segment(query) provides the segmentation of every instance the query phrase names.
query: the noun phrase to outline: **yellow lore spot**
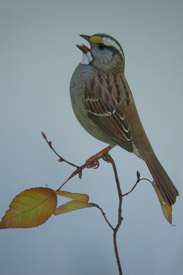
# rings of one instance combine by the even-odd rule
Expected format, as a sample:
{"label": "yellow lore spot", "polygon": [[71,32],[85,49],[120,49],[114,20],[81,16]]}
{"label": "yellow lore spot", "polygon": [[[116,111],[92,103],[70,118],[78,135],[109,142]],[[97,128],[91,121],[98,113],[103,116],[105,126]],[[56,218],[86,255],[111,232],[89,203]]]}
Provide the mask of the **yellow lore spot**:
{"label": "yellow lore spot", "polygon": [[98,36],[94,36],[90,38],[91,41],[95,43],[103,43],[103,38],[102,38]]}

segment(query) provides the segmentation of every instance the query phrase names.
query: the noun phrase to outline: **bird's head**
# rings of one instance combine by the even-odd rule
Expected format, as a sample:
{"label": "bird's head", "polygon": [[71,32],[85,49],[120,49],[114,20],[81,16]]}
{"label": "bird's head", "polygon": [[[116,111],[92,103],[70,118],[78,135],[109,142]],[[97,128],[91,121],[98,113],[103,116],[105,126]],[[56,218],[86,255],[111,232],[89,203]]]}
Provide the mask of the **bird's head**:
{"label": "bird's head", "polygon": [[81,63],[84,64],[89,64],[97,69],[102,71],[106,73],[116,73],[120,74],[125,72],[124,71],[125,59],[123,50],[119,42],[112,37],[108,35],[104,34],[95,34],[91,36],[85,35],[79,35],[83,38],[89,42],[91,48],[88,48],[85,44],[79,45],[76,46],[83,52],[83,57]]}

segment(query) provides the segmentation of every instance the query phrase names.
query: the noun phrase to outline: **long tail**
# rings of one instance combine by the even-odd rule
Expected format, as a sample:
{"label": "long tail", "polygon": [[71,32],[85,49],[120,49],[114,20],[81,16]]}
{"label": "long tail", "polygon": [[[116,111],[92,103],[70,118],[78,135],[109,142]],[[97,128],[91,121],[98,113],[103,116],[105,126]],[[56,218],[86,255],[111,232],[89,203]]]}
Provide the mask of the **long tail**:
{"label": "long tail", "polygon": [[140,152],[143,157],[156,184],[158,188],[161,195],[165,201],[165,202],[169,204],[170,206],[176,202],[176,197],[179,196],[179,192],[178,191],[171,180],[159,161],[156,156],[154,152],[149,152],[143,151],[141,148]]}

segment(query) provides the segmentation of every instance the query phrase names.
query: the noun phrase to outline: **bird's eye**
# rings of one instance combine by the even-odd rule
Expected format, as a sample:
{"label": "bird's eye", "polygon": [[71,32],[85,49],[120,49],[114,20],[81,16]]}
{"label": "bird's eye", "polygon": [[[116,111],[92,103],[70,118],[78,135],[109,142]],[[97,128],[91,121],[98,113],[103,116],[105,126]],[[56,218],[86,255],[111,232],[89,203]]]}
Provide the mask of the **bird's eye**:
{"label": "bird's eye", "polygon": [[103,50],[107,47],[102,43],[98,43],[98,48],[101,50]]}

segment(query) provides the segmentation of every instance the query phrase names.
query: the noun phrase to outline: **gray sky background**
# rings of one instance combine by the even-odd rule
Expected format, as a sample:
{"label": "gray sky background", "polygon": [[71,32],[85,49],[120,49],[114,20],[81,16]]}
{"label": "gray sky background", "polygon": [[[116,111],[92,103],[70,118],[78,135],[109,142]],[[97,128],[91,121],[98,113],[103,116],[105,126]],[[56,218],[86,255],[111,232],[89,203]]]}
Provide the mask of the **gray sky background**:
{"label": "gray sky background", "polygon": [[[44,131],[56,150],[65,158],[79,165],[83,164],[85,160],[106,146],[89,135],[78,123],[73,113],[70,101],[69,86],[71,76],[82,55],[75,45],[85,43],[79,34],[91,35],[97,32],[103,32],[113,36],[122,44],[126,59],[126,67],[125,74],[134,96],[144,127],[158,157],[179,190],[180,196],[173,208],[173,223],[177,226],[172,226],[165,220],[155,193],[151,185],[146,182],[141,182],[134,192],[123,200],[123,214],[124,219],[117,238],[122,266],[124,275],[132,274],[153,275],[175,274],[179,275],[183,274],[183,221],[182,217],[183,201],[182,193],[183,189],[182,179],[183,148],[182,143],[183,127],[182,105],[183,53],[183,1],[41,1],[7,1],[0,1],[0,127],[1,131],[0,142],[0,218],[4,215],[12,199],[23,190],[46,185],[56,190],[73,171],[72,167],[58,162],[56,157],[48,147],[40,133]],[[0,264],[1,274],[6,275],[89,274],[109,275],[118,273],[113,247],[112,232],[97,209],[92,208],[52,217],[42,226],[32,229],[12,229],[0,231]],[[63,189],[73,192],[87,193],[90,197],[90,201],[97,203],[102,207],[111,223],[115,226],[117,221],[118,198],[112,170],[109,164],[101,162],[100,169],[84,171],[82,181],[75,177]],[[152,178],[144,162],[116,146],[111,152],[117,166],[123,192],[128,192],[136,181],[136,170],[140,171],[142,177]],[[64,201],[59,198],[59,205]]]}

